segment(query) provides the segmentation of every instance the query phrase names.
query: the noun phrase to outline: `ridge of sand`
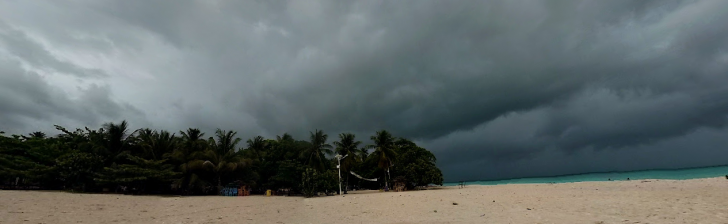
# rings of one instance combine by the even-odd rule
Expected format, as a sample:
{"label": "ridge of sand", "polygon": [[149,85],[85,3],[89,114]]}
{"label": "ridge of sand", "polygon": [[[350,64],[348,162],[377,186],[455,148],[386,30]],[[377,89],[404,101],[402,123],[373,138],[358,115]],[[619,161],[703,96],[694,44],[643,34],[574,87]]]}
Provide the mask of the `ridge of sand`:
{"label": "ridge of sand", "polygon": [[110,194],[78,194],[62,192],[34,191],[0,191],[0,223],[219,223],[591,223],[728,223],[728,179],[722,177],[716,178],[685,180],[644,180],[547,184],[520,184],[487,186],[469,185],[462,189],[455,187],[418,191],[396,192],[358,191],[347,195],[312,198],[273,196],[226,197],[218,196],[169,197],[153,196],[134,196]]}

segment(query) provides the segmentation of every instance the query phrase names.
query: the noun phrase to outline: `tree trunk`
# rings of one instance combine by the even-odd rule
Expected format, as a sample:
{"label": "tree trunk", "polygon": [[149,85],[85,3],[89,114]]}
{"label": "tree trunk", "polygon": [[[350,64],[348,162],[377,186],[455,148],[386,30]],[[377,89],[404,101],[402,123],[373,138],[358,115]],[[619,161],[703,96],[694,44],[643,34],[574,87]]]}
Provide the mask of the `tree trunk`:
{"label": "tree trunk", "polygon": [[222,187],[221,182],[221,175],[218,174],[218,179],[217,177],[218,181],[218,188],[221,188]]}
{"label": "tree trunk", "polygon": [[348,183],[349,175],[346,175],[346,180],[344,188],[344,194],[347,194],[348,190]]}
{"label": "tree trunk", "polygon": [[384,178],[385,186],[385,190],[388,190],[388,185],[387,181],[386,170],[383,170]]}

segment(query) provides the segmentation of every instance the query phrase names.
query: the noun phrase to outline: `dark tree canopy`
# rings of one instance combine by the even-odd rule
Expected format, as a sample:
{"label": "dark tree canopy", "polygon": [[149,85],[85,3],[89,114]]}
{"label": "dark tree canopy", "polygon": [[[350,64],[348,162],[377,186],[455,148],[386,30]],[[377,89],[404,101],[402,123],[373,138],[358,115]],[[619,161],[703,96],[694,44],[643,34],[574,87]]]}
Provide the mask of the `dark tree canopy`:
{"label": "dark tree canopy", "polygon": [[[144,128],[131,131],[126,121],[118,123],[107,123],[98,129],[83,128],[72,131],[56,125],[61,134],[52,137],[42,132],[33,132],[26,135],[6,135],[0,132],[0,187],[14,189],[63,189],[88,192],[107,191],[140,194],[216,194],[223,186],[246,186],[256,193],[263,193],[267,189],[311,196],[318,192],[337,192],[339,179],[336,155],[347,156],[341,160],[342,185],[346,188],[383,188],[385,180],[391,181],[390,176],[406,181],[410,187],[432,184],[442,184],[442,174],[436,165],[436,159],[433,154],[409,140],[395,137],[386,130],[376,132],[370,139],[372,144],[365,145],[352,133],[340,133],[334,141],[329,142],[329,135],[322,130],[311,131],[308,141],[297,140],[287,132],[271,140],[258,135],[243,142],[235,131],[219,130],[209,135],[195,128],[174,132]],[[378,182],[363,181],[349,174],[350,170],[368,178],[379,178]]]}

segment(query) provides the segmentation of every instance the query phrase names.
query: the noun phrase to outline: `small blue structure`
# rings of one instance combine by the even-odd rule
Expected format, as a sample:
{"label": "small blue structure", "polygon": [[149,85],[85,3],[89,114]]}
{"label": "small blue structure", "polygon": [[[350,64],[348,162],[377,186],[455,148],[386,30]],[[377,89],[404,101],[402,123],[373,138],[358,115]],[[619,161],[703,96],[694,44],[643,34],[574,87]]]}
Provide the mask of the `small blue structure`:
{"label": "small blue structure", "polygon": [[220,195],[223,196],[238,196],[238,190],[237,188],[225,187],[220,191]]}

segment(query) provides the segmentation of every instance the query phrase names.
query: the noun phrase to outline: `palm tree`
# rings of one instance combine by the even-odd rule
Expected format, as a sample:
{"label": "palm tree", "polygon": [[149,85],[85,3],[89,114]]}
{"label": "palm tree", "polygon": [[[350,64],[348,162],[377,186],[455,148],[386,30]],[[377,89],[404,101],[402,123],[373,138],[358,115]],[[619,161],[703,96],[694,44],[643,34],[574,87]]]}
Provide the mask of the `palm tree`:
{"label": "palm tree", "polygon": [[137,136],[139,146],[144,150],[143,153],[145,158],[156,160],[160,160],[171,155],[177,147],[178,141],[174,134],[164,130],[158,132],[147,128],[143,129],[139,129]]}
{"label": "palm tree", "polygon": [[[395,140],[389,132],[385,130],[380,130],[382,131],[377,131],[375,135],[369,138],[375,143],[366,147],[367,149],[376,149],[371,155],[378,160],[378,167],[381,168],[388,173],[390,168],[393,164],[396,157],[395,146]],[[387,177],[385,172],[385,187],[388,187],[387,181]]]}
{"label": "palm tree", "polygon": [[[148,154],[150,151],[154,144],[155,132],[152,130],[148,128],[143,128],[137,130],[135,138],[136,144],[141,150],[141,151],[137,153],[141,155]],[[144,156],[147,158],[152,157],[150,156],[148,157]]]}
{"label": "palm tree", "polygon": [[308,165],[318,170],[319,171],[323,171],[325,168],[326,160],[325,156],[333,154],[332,147],[330,144],[326,143],[328,135],[324,134],[322,130],[315,130],[315,132],[310,132],[310,142],[311,146],[303,151],[302,156],[307,162]]}
{"label": "palm tree", "polygon": [[336,148],[336,152],[340,155],[349,155],[345,158],[341,160],[341,170],[345,172],[346,178],[346,186],[348,186],[348,174],[351,169],[357,161],[360,161],[360,158],[358,154],[361,141],[355,141],[355,135],[350,133],[340,133],[339,136],[340,140],[332,143]]}
{"label": "palm tree", "polygon": [[293,159],[297,158],[300,154],[299,147],[296,147],[296,141],[289,133],[285,133],[281,136],[276,136],[276,140],[275,149],[278,154],[278,158],[282,160]]}
{"label": "palm tree", "polygon": [[42,139],[46,138],[46,134],[42,132],[38,131],[30,133],[29,134],[30,138],[38,138]]}
{"label": "palm tree", "polygon": [[128,137],[134,135],[135,131],[130,134],[128,132],[128,124],[125,120],[118,124],[111,123],[107,123],[102,126],[103,142],[97,142],[97,144],[101,144],[106,151],[106,156],[105,163],[109,164],[120,158],[122,154],[126,154],[128,152],[131,138]]}
{"label": "palm tree", "polygon": [[207,148],[207,142],[203,138],[205,133],[201,132],[199,129],[193,128],[189,128],[186,132],[180,131],[181,136],[180,145],[171,155],[172,160],[179,164],[178,169],[182,174],[182,179],[177,180],[176,184],[181,187],[185,194],[193,185],[201,183],[198,176],[193,172],[197,167],[201,167],[204,161],[198,159]]}
{"label": "palm tree", "polygon": [[248,147],[247,146],[247,150],[251,159],[253,159],[257,161],[263,161],[265,157],[266,149],[268,145],[265,139],[261,136],[257,136],[252,139],[248,139],[246,142]]}
{"label": "palm tree", "polygon": [[216,139],[212,137],[208,138],[209,149],[204,154],[207,160],[202,165],[214,173],[217,181],[218,190],[222,188],[222,177],[224,173],[231,172],[244,165],[239,155],[236,150],[237,145],[242,140],[234,136],[238,133],[234,131],[225,131],[217,128],[215,135]]}
{"label": "palm tree", "polygon": [[206,142],[203,138],[205,134],[196,128],[189,128],[186,132],[180,131],[181,137],[181,146],[179,151],[184,151],[189,152],[185,154],[191,154],[194,152],[204,151],[207,147]]}
{"label": "palm tree", "polygon": [[357,150],[356,153],[362,161],[363,162],[367,158],[369,154],[368,153],[368,148],[366,147],[362,147]]}
{"label": "palm tree", "polygon": [[293,142],[294,141],[293,137],[289,134],[287,133],[285,133],[281,136],[276,136],[276,141],[279,143],[289,142]]}

